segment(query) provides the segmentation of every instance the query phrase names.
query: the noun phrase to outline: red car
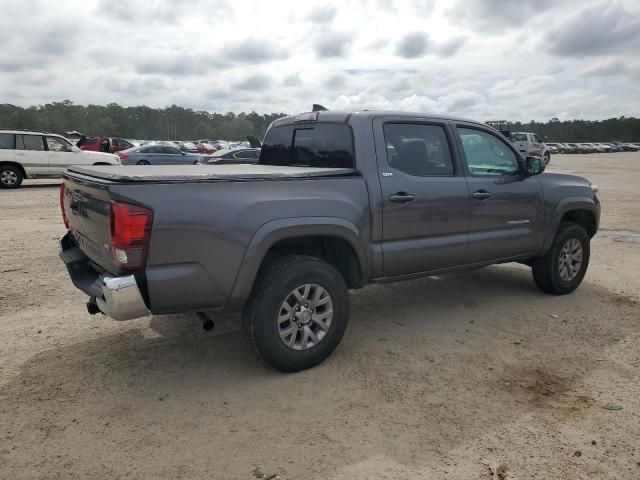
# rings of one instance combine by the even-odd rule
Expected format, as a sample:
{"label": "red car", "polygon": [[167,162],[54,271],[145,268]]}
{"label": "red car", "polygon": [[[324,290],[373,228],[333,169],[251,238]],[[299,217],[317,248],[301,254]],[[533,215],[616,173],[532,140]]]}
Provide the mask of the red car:
{"label": "red car", "polygon": [[130,148],[134,147],[134,145],[126,140],[118,137],[83,137],[78,141],[77,146],[82,150],[97,151],[102,152],[113,153]]}
{"label": "red car", "polygon": [[213,146],[207,143],[197,143],[196,146],[198,153],[202,154],[209,155],[215,152],[216,148]]}

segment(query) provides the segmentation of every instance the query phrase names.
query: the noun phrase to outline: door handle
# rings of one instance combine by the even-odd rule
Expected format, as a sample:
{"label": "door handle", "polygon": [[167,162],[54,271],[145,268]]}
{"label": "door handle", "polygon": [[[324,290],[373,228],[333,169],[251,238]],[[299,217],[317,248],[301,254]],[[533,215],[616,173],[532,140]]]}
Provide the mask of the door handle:
{"label": "door handle", "polygon": [[477,199],[483,200],[491,197],[491,193],[484,190],[480,190],[473,193],[472,194],[472,198]]}
{"label": "door handle", "polygon": [[415,195],[404,192],[398,192],[398,193],[390,195],[389,198],[390,201],[396,203],[407,203],[412,201],[415,200]]}

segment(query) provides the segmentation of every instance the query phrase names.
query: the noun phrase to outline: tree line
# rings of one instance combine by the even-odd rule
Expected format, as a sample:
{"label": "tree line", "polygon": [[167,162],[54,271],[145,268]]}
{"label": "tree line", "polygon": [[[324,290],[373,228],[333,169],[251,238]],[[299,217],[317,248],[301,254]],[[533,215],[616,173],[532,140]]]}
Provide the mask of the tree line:
{"label": "tree line", "polygon": [[[282,113],[262,114],[255,113],[213,113],[185,108],[175,105],[165,108],[151,108],[146,106],[124,107],[114,103],[106,105],[77,105],[69,100],[30,107],[21,107],[8,104],[0,104],[0,128],[43,130],[58,133],[76,130],[86,135],[105,136],[114,136],[137,139],[177,139],[181,140],[212,139],[243,140],[248,135],[254,135],[261,139],[271,121],[286,115]],[[553,118],[547,122],[532,121],[528,123],[510,122],[511,131],[522,131],[533,132],[549,141],[564,142],[575,142],[640,141],[640,119],[622,116],[603,120],[561,120]]]}
{"label": "tree line", "polygon": [[77,131],[88,136],[114,136],[133,139],[176,140],[214,139],[245,140],[247,135],[254,135],[261,138],[272,121],[286,115],[281,113],[261,115],[255,112],[235,114],[231,112],[223,114],[198,111],[173,105],[166,108],[151,108],[146,106],[124,107],[112,102],[106,106],[96,105],[77,105],[68,100],[23,108],[9,104],[0,104],[0,128],[21,129],[29,129],[63,134],[69,131]]}

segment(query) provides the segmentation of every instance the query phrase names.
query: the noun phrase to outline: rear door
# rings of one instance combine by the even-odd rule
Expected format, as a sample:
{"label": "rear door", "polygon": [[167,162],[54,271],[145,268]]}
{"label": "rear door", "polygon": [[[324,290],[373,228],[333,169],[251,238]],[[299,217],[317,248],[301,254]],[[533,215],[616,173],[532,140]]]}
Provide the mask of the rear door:
{"label": "rear door", "polygon": [[464,167],[471,195],[471,219],[469,231],[469,259],[471,263],[490,261],[534,253],[541,247],[544,236],[544,210],[542,190],[538,176],[525,177],[520,175],[517,152],[497,133],[474,124],[459,123],[456,128],[458,149],[464,162]]}
{"label": "rear door", "polygon": [[383,275],[387,277],[430,271],[466,263],[467,237],[470,215],[470,205],[469,192],[464,175],[454,160],[451,133],[446,122],[386,118],[374,120],[374,132],[380,183],[383,197]]}
{"label": "rear door", "polygon": [[20,134],[16,136],[16,150],[15,157],[16,161],[23,165],[29,175],[49,175],[48,154],[45,148],[44,137],[41,135]]}
{"label": "rear door", "polygon": [[82,158],[82,154],[77,150],[74,150],[71,143],[59,137],[51,136],[45,136],[45,144],[48,153],[49,171],[49,175],[62,174],[63,171],[71,165],[84,163]]}

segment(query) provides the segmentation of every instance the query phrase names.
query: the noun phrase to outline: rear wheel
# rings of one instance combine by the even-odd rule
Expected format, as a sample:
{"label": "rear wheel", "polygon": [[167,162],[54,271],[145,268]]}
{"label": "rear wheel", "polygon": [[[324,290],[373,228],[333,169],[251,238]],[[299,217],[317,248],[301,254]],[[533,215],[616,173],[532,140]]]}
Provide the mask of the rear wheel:
{"label": "rear wheel", "polygon": [[18,188],[21,184],[23,180],[23,176],[22,172],[18,167],[11,165],[2,165],[0,168],[0,188],[10,189],[14,188]]}
{"label": "rear wheel", "polygon": [[150,162],[146,160],[141,160],[137,162],[137,165],[150,165]]}
{"label": "rear wheel", "polygon": [[543,156],[543,158],[546,166],[547,165],[548,165],[550,161],[550,154],[549,152],[545,152]]}
{"label": "rear wheel", "polygon": [[586,273],[590,256],[590,242],[588,234],[583,227],[575,223],[565,222],[560,226],[550,250],[544,256],[534,260],[532,264],[532,272],[535,283],[542,291],[552,294],[567,294],[573,292],[581,283]]}
{"label": "rear wheel", "polygon": [[341,339],[347,326],[349,311],[348,291],[343,278],[332,266],[320,259],[303,255],[291,255],[276,260],[263,269],[256,281],[250,299],[243,312],[243,330],[248,341],[260,359],[277,370],[285,372],[294,372],[310,368],[322,362],[334,351]]}

